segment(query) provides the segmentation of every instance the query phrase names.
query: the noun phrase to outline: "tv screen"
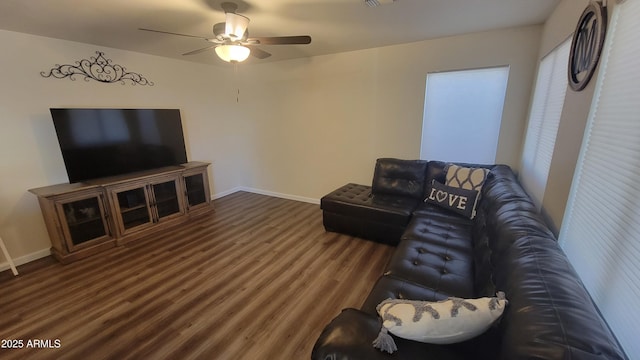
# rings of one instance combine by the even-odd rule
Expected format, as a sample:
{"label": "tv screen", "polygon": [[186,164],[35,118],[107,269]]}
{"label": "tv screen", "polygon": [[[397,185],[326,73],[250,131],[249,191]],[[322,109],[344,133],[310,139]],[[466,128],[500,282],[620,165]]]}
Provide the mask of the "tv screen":
{"label": "tv screen", "polygon": [[187,162],[187,157],[179,109],[105,109],[54,108],[50,109],[70,183],[93,179],[182,164]]}

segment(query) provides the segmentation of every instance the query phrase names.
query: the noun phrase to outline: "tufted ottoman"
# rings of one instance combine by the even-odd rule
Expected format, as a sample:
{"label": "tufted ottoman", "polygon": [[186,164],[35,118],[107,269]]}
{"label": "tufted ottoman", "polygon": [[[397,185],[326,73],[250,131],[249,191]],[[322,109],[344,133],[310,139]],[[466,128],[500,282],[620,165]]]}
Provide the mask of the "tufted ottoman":
{"label": "tufted ottoman", "polygon": [[321,208],[323,212],[323,223],[326,230],[336,232],[344,233],[392,245],[396,245],[410,220],[414,209],[421,202],[415,198],[381,194],[373,194],[370,186],[349,183],[322,197],[321,202]]}

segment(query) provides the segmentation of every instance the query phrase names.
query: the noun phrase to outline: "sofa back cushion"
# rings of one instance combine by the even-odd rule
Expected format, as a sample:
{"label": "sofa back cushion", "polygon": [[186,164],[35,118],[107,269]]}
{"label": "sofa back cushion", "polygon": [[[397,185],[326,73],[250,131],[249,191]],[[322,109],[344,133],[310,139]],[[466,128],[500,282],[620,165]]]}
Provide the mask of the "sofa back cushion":
{"label": "sofa back cushion", "polygon": [[519,184],[514,173],[506,166],[498,165],[491,171],[483,188],[483,198],[474,223],[473,231],[476,291],[481,295],[493,291],[504,291],[509,301],[498,328],[502,338],[500,359],[520,359],[525,358],[548,359],[626,359],[625,355],[593,303],[588,293],[553,235],[544,222],[536,207]]}
{"label": "sofa back cushion", "polygon": [[522,238],[504,252],[496,256],[503,257],[496,264],[496,285],[509,294],[510,308],[505,313],[499,327],[502,334],[501,359],[535,358],[540,359],[627,359],[617,341],[598,311],[581,281],[557,243],[538,236],[530,236]]}
{"label": "sofa back cushion", "polygon": [[376,161],[372,185],[372,192],[374,195],[379,194],[403,196],[419,199],[423,199],[425,175],[427,165],[427,161],[421,160],[404,160],[392,158],[381,158]]}
{"label": "sofa back cushion", "polygon": [[[491,257],[496,252],[500,251],[499,247],[508,246],[532,229],[523,225],[527,223],[519,220],[517,213],[523,217],[533,218],[533,223],[542,224],[542,220],[537,212],[537,208],[520,185],[511,168],[505,165],[496,165],[488,175],[482,190],[482,199],[477,208],[477,212],[473,227],[475,287],[480,296],[490,296],[497,291],[492,275],[494,271]],[[542,236],[553,240],[552,233],[544,225],[536,228]]]}
{"label": "sofa back cushion", "polygon": [[446,171],[447,163],[442,161],[429,161],[428,164],[425,179],[428,185],[430,185],[433,179],[441,183],[446,183]]}

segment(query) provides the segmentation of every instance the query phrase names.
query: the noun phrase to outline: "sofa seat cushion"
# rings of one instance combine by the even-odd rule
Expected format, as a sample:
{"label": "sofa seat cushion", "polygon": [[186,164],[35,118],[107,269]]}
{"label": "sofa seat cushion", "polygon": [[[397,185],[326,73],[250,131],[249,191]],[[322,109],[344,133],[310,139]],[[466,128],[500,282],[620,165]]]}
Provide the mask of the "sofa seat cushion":
{"label": "sofa seat cushion", "polygon": [[[423,241],[403,239],[399,244],[390,261],[385,273],[410,281],[431,289],[438,293],[457,297],[470,298],[474,296],[472,255],[470,249],[465,250],[458,246],[454,245],[450,247],[444,246],[437,241],[433,243]],[[453,243],[458,241],[450,237]]]}
{"label": "sofa seat cushion", "polygon": [[448,221],[451,217],[432,217],[421,215],[414,217],[403,234],[402,239],[392,257],[386,269],[386,273],[421,285],[431,289],[438,293],[463,298],[470,298],[474,296],[473,255],[471,240],[471,221],[460,222],[457,215],[452,215],[453,221]]}
{"label": "sofa seat cushion", "polygon": [[407,197],[387,195],[371,195],[371,187],[357,184],[349,183],[328,194],[321,199],[321,208],[325,211],[357,218],[366,218],[368,221],[405,226],[411,217],[412,212],[420,201],[416,199]]}
{"label": "sofa seat cushion", "polygon": [[405,299],[431,301],[439,301],[448,298],[450,294],[441,293],[432,288],[427,287],[392,275],[386,274],[379,278],[361,308],[361,310],[371,314],[377,314],[376,308],[379,303],[386,299]]}

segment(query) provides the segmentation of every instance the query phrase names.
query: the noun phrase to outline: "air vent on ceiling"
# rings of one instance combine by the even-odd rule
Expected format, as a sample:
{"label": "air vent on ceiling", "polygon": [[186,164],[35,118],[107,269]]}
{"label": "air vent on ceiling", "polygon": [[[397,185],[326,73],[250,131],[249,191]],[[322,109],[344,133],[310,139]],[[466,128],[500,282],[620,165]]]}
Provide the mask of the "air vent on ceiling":
{"label": "air vent on ceiling", "polygon": [[387,4],[391,4],[397,0],[364,0],[365,4],[370,7],[375,7],[381,5]]}

